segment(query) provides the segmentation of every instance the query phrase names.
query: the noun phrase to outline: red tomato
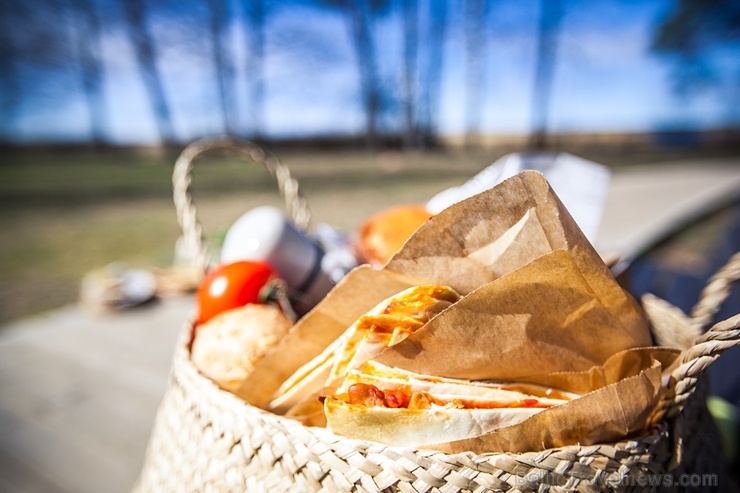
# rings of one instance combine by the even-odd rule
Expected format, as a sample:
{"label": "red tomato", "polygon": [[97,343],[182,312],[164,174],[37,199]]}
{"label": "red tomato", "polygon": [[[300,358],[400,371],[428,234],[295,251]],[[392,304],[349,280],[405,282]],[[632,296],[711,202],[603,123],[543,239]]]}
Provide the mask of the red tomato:
{"label": "red tomato", "polygon": [[251,261],[239,261],[232,263],[220,265],[207,273],[200,284],[197,293],[197,300],[199,313],[198,318],[198,323],[204,323],[219,313],[224,311],[251,303],[257,303],[261,301],[259,295],[261,290],[275,274],[272,268],[266,263]]}

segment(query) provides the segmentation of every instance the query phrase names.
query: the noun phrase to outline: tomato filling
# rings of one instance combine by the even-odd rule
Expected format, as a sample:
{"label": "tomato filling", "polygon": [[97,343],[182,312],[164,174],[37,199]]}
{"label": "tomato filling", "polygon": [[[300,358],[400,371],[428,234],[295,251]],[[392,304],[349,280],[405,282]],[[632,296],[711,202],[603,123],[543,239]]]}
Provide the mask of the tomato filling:
{"label": "tomato filling", "polygon": [[369,407],[403,408],[416,410],[429,409],[433,405],[463,409],[529,408],[550,408],[552,404],[542,402],[535,398],[528,398],[509,401],[488,401],[462,398],[444,399],[433,396],[428,393],[396,389],[389,389],[384,391],[373,385],[362,383],[355,383],[349,387],[346,396],[343,400],[351,404]]}

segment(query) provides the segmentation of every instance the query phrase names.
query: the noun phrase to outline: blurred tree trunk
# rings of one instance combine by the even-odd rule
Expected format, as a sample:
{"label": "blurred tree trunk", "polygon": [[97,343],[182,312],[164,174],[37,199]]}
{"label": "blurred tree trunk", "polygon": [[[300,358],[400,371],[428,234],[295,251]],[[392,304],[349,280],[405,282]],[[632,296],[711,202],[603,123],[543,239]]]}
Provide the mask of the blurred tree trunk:
{"label": "blurred tree trunk", "polygon": [[228,28],[230,17],[228,6],[225,0],[209,0],[209,5],[211,12],[211,21],[210,25],[212,45],[212,54],[218,90],[218,98],[221,110],[222,122],[225,134],[231,136],[236,135],[237,124],[235,113],[237,109],[234,86],[234,71],[231,65],[228,46]]}
{"label": "blurred tree trunk", "polygon": [[141,75],[154,112],[155,119],[161,140],[165,144],[171,144],[176,142],[170,111],[160,74],[156,65],[157,57],[155,52],[154,43],[146,26],[145,17],[145,0],[120,0],[125,14],[130,37],[134,47]]}
{"label": "blurred tree trunk", "polygon": [[537,150],[544,150],[547,145],[547,128],[551,102],[552,89],[557,56],[557,48],[563,9],[562,0],[541,0],[537,55],[532,105],[532,134],[530,140],[530,147]]}
{"label": "blurred tree trunk", "polygon": [[436,140],[438,131],[437,124],[441,94],[441,84],[444,62],[444,44],[447,20],[447,2],[443,0],[427,0],[428,23],[424,45],[426,54],[424,67],[422,71],[420,88],[421,93],[418,111],[418,122],[419,139],[422,146],[428,145]]}
{"label": "blurred tree trunk", "polygon": [[404,143],[405,147],[419,147],[419,138],[417,124],[417,94],[418,32],[419,16],[417,0],[403,0],[404,36],[404,111],[405,120]]}
{"label": "blurred tree trunk", "polygon": [[247,18],[245,23],[248,27],[249,45],[248,59],[246,64],[247,72],[249,106],[250,124],[254,138],[261,139],[263,135],[263,123],[265,90],[264,81],[265,37],[265,9],[264,0],[246,0],[244,6]]}
{"label": "blurred tree trunk", "polygon": [[93,0],[71,0],[74,28],[76,33],[82,85],[88,108],[90,123],[91,136],[94,146],[107,144],[108,115],[107,107],[103,91],[103,83],[104,69],[101,59],[100,19]]}
{"label": "blurred tree trunk", "polygon": [[365,115],[365,140],[368,147],[376,147],[378,143],[379,125],[383,94],[379,77],[378,66],[374,44],[373,21],[376,13],[381,13],[389,4],[388,0],[318,0],[320,4],[339,9],[345,17],[350,38],[354,48],[359,77],[361,102]]}
{"label": "blurred tree trunk", "polygon": [[73,91],[77,88],[72,75],[69,62],[75,55],[71,48],[73,44],[68,26],[64,21],[67,11],[64,2],[49,0],[39,0],[35,3],[6,0],[0,3],[0,109],[2,116],[0,127],[5,127],[11,133],[11,139],[18,135],[21,128],[18,124],[25,108],[50,108],[65,102],[68,91]]}
{"label": "blurred tree trunk", "polygon": [[366,120],[365,138],[368,147],[376,147],[378,143],[378,123],[381,106],[381,92],[378,74],[376,57],[372,33],[372,15],[368,0],[347,0],[344,4],[349,22],[350,32],[356,52],[362,97],[363,108],[365,112]]}
{"label": "blurred tree trunk", "polygon": [[[3,116],[1,125],[12,128],[16,119],[23,94],[23,90],[18,71],[18,56],[21,51],[16,36],[16,31],[19,25],[16,18],[16,12],[9,12],[11,6],[5,6],[3,13],[0,17],[0,110]],[[13,5],[16,9],[19,7]]]}
{"label": "blurred tree trunk", "polygon": [[465,0],[464,7],[465,27],[466,35],[465,40],[466,80],[465,141],[466,145],[471,147],[480,145],[482,116],[485,100],[483,88],[485,87],[485,73],[488,49],[488,45],[485,34],[487,5],[486,0]]}

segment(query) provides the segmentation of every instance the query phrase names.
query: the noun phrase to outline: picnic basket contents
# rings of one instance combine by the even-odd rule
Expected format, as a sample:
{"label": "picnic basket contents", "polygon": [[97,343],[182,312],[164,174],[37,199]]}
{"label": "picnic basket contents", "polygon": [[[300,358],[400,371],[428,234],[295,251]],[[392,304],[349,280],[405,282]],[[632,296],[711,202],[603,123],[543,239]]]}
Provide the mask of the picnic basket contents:
{"label": "picnic basket contents", "polygon": [[[358,265],[309,306],[280,270],[257,283],[271,288],[239,306],[226,308],[208,320],[197,317],[185,324],[176,349],[168,389],[159,410],[136,491],[635,491],[637,480],[651,474],[711,473],[722,479],[722,450],[706,406],[703,372],[719,354],[740,341],[740,315],[718,323],[686,347],[660,346],[651,330],[666,326],[666,312],[648,299],[645,309],[621,288],[541,173],[526,170],[483,192],[456,203],[426,219],[389,259],[377,266]],[[175,171],[175,197],[185,238],[189,238],[194,263],[208,271],[209,259],[188,193],[190,167],[202,153],[227,149],[264,165],[278,180],[294,228],[307,231],[307,208],[287,170],[250,143],[226,140],[196,142],[183,152]],[[694,314],[672,328],[676,334],[706,327],[740,273],[739,254],[709,282]]]}

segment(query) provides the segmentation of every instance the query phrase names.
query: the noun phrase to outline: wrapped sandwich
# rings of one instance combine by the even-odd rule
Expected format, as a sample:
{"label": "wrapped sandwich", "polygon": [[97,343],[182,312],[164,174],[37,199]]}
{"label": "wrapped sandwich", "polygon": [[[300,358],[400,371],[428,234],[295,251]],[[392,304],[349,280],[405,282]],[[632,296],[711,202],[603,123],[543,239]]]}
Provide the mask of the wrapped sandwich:
{"label": "wrapped sandwich", "polygon": [[420,447],[452,453],[539,450],[570,444],[584,445],[616,440],[642,431],[649,424],[662,394],[664,373],[674,364],[676,353],[653,347],[646,320],[636,301],[623,291],[540,173],[525,172],[445,210],[424,223],[380,270],[363,265],[350,272],[254,369],[236,392],[255,406],[298,419],[306,425],[325,425],[340,435],[402,446]]}
{"label": "wrapped sandwich", "polygon": [[[451,452],[524,451],[576,443],[596,443],[640,431],[660,395],[662,372],[675,359],[675,353],[629,341],[610,315],[611,309],[595,294],[588,292],[589,285],[569,252],[556,250],[462,297],[445,285],[425,284],[395,294],[355,320],[324,352],[294,373],[271,403],[271,410],[294,418],[309,426],[325,426],[339,435],[397,446],[406,446]],[[556,300],[560,303],[557,310],[537,310],[544,300]],[[611,288],[602,293],[619,294]]]}
{"label": "wrapped sandwich", "polygon": [[322,398],[329,429],[337,434],[394,445],[419,447],[479,436],[499,428],[515,425],[544,410],[568,402],[578,395],[532,384],[496,384],[444,378],[417,374],[370,362],[357,369],[350,370],[336,394]]}
{"label": "wrapped sandwich", "polygon": [[447,286],[430,284],[412,287],[386,299],[358,319],[338,338],[320,354],[297,370],[279,389],[275,398],[269,406],[271,410],[282,413],[287,412],[297,404],[313,395],[316,391],[341,382],[341,378],[351,369],[356,368],[389,347],[395,345],[426,324],[429,320],[459,299],[459,294]]}

